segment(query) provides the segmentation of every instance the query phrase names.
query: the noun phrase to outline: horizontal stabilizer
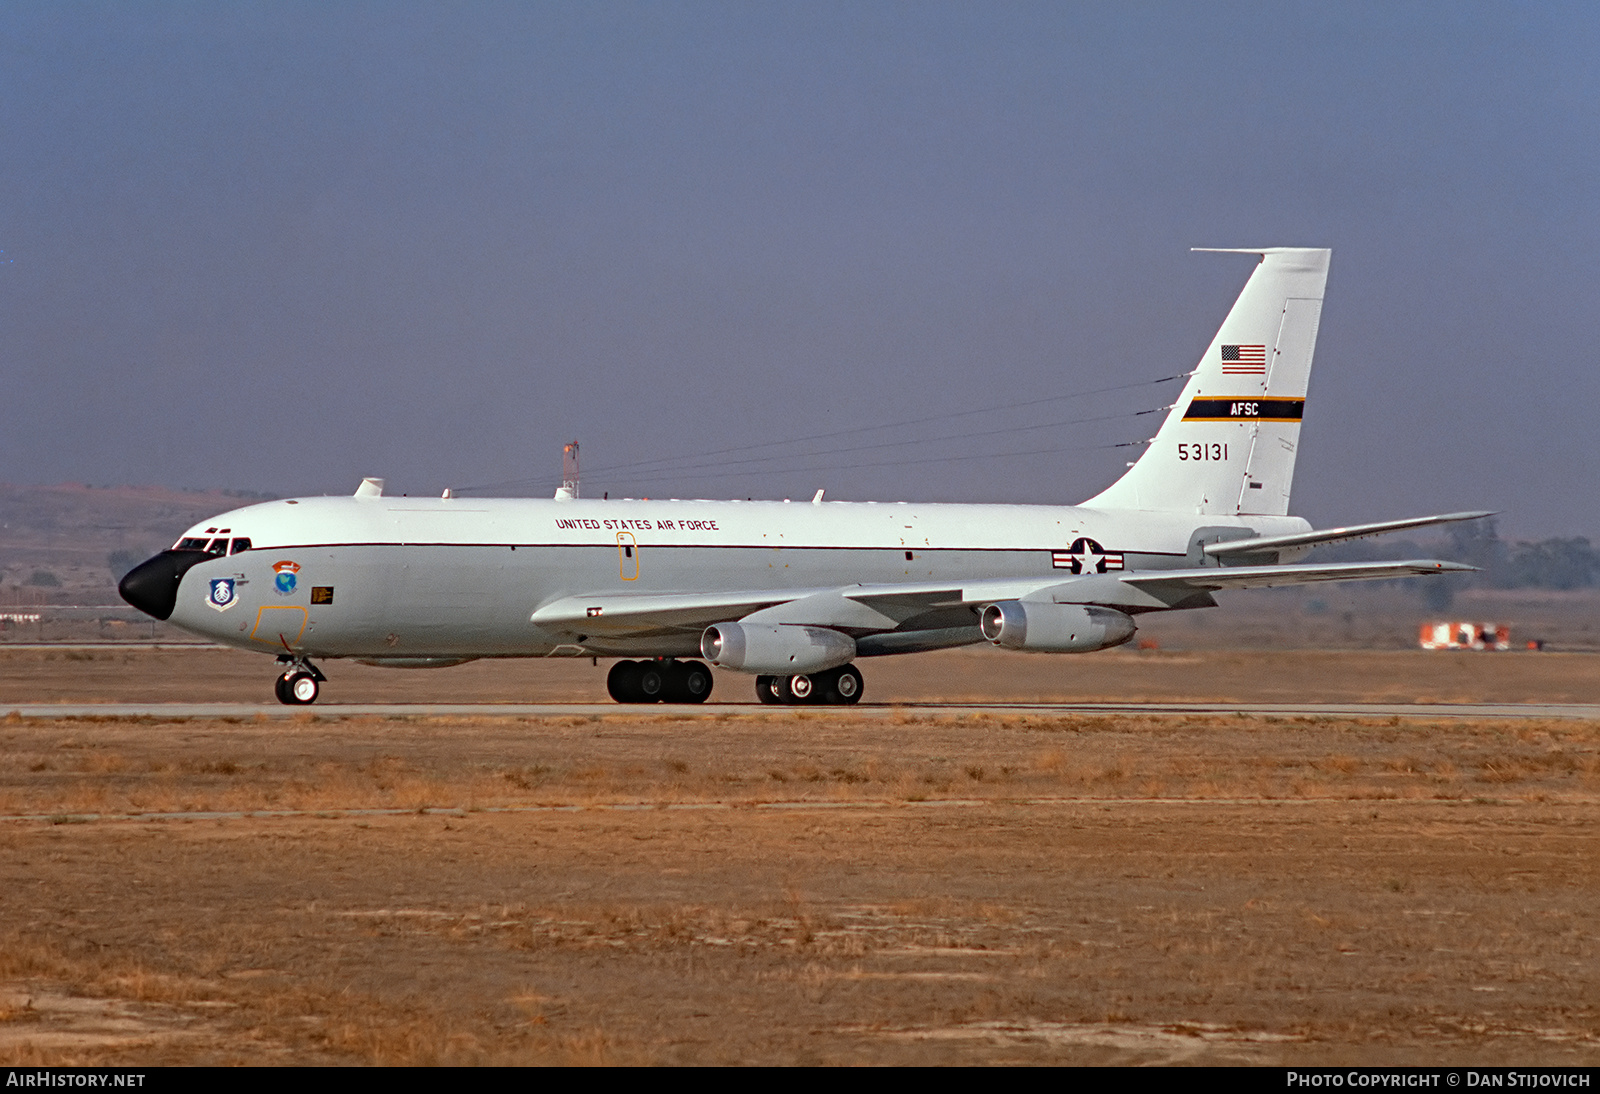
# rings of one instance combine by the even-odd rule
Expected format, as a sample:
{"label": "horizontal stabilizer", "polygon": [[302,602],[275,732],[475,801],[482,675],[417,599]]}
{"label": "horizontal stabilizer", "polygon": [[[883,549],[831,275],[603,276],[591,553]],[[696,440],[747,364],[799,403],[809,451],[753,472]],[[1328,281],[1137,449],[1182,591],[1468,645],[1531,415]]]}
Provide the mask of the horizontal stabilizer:
{"label": "horizontal stabilizer", "polygon": [[1494,515],[1488,511],[1473,511],[1373,523],[1270,537],[1261,537],[1207,544],[1203,549],[1206,555],[1221,558],[1239,555],[1249,555],[1292,548],[1309,547],[1370,537],[1415,528],[1478,519]]}
{"label": "horizontal stabilizer", "polygon": [[1120,577],[1121,583],[1153,591],[1159,588],[1177,588],[1198,591],[1273,587],[1335,581],[1387,579],[1476,571],[1477,567],[1455,562],[1432,560],[1338,563],[1314,565],[1293,565],[1218,567],[1136,572]]}

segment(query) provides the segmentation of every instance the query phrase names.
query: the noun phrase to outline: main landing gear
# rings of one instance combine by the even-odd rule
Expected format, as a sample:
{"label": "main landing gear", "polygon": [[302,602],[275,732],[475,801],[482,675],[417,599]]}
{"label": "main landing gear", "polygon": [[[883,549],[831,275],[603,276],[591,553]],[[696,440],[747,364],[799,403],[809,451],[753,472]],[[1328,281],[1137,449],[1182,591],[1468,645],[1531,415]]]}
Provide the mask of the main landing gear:
{"label": "main landing gear", "polygon": [[758,700],[765,704],[816,704],[845,705],[857,703],[862,695],[863,680],[860,672],[852,664],[809,675],[778,676],[761,675],[756,678],[756,692]]}
{"label": "main landing gear", "polygon": [[713,680],[710,669],[700,662],[660,659],[645,661],[620,661],[613,665],[607,677],[607,688],[611,698],[620,703],[704,703],[711,693]]}
{"label": "main landing gear", "polygon": [[320,684],[327,679],[322,672],[306,658],[295,659],[285,656],[279,658],[279,662],[285,668],[275,683],[275,694],[280,703],[291,705],[307,705],[315,702],[319,694]]}

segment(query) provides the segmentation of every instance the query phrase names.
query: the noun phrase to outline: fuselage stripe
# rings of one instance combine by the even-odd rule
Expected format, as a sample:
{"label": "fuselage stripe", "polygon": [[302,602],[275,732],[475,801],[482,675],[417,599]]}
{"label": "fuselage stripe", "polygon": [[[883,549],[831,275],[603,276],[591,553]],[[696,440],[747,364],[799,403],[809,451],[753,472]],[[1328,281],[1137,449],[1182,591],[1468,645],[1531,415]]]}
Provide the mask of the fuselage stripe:
{"label": "fuselage stripe", "polygon": [[[688,544],[644,541],[638,544],[640,549],[661,550],[775,550],[900,552],[912,548],[917,554],[946,553],[1033,554],[1062,550],[1055,546],[997,548],[989,547],[972,547],[832,546],[801,544]],[[374,547],[516,549],[570,548],[604,548],[610,551],[618,549],[613,541],[591,542],[526,543],[374,541],[349,542],[299,543],[254,547],[250,551],[227,557],[241,557],[244,553],[283,552]],[[1133,553],[1145,556],[1182,558],[1187,557],[1181,552],[1142,550]]]}

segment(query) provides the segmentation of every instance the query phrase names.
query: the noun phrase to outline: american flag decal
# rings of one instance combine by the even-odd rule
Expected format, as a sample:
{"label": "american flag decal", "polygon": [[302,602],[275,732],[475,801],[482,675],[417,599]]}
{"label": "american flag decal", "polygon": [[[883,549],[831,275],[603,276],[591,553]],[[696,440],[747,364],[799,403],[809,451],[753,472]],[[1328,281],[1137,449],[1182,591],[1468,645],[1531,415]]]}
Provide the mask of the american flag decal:
{"label": "american flag decal", "polygon": [[1220,346],[1223,375],[1264,375],[1266,370],[1265,345],[1225,345]]}

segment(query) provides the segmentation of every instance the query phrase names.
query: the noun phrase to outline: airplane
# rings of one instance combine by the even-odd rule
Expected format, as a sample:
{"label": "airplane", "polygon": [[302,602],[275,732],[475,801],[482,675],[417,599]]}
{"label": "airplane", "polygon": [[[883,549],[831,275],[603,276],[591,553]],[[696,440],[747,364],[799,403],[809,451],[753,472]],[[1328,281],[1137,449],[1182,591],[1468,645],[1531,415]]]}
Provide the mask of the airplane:
{"label": "airplane", "polygon": [[1491,515],[1455,513],[1319,530],[1287,510],[1331,250],[1307,248],[1216,249],[1259,256],[1251,276],[1153,440],[1117,481],[1080,505],[936,504],[779,501],[582,500],[565,488],[554,499],[385,496],[382,479],[366,478],[351,496],[293,498],[250,505],[204,521],[121,579],[120,595],[139,610],[204,638],[278,658],[277,698],[288,705],[313,703],[326,679],[316,660],[348,658],[372,665],[420,668],[507,657],[618,657],[606,680],[617,702],[705,702],[713,686],[706,663],[752,676],[761,703],[855,704],[865,690],[856,660],[989,642],[1014,651],[1085,653],[1127,643],[1144,613],[1214,606],[1217,590],[1442,574],[1474,568],[1439,560],[1306,564],[1298,561],[1314,546]]}

